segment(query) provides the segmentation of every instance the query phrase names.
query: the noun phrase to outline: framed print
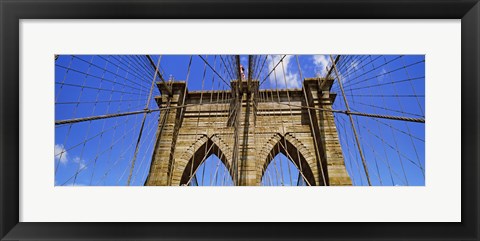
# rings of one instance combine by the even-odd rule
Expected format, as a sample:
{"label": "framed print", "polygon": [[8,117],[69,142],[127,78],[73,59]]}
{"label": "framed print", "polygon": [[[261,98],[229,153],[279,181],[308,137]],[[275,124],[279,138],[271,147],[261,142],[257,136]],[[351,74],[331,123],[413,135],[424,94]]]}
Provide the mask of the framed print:
{"label": "framed print", "polygon": [[1,239],[154,240],[236,239],[243,240],[283,239],[288,240],[420,240],[424,239],[478,240],[478,77],[480,4],[476,1],[303,1],[142,1],[5,1],[1,2],[1,134]]}

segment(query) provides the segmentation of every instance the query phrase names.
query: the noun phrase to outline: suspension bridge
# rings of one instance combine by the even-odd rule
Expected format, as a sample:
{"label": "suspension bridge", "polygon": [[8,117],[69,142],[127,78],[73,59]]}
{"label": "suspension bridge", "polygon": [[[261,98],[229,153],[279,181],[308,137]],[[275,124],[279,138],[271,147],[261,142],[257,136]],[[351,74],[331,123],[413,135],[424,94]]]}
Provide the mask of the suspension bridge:
{"label": "suspension bridge", "polygon": [[56,186],[324,186],[425,186],[425,56],[421,55],[55,55],[55,130],[54,173]]}

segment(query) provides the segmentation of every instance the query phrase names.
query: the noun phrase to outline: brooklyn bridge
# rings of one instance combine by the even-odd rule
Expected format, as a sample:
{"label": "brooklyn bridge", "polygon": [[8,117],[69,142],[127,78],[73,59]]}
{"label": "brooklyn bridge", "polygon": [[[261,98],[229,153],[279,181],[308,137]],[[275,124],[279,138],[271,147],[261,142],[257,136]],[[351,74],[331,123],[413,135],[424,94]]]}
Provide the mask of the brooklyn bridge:
{"label": "brooklyn bridge", "polygon": [[425,55],[277,55],[55,55],[55,132],[54,165],[55,186],[352,186],[425,186]]}

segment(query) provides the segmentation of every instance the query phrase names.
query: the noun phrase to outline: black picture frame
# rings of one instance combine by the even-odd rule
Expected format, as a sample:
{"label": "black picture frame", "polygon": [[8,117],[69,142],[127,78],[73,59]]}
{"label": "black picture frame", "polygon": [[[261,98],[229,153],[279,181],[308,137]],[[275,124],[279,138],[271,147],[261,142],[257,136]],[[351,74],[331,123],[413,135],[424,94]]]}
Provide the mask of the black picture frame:
{"label": "black picture frame", "polygon": [[[145,0],[141,1],[127,0],[114,1],[102,0],[97,1],[63,0],[0,0],[1,30],[0,60],[1,64],[0,99],[0,176],[0,240],[207,240],[475,240],[479,240],[479,154],[478,150],[479,126],[480,6],[478,0],[333,0],[254,0]],[[458,223],[31,223],[19,222],[19,35],[19,19],[159,19],[161,18],[179,19],[188,18],[230,19],[234,18],[251,19],[279,18],[294,19],[322,18],[329,19],[461,19],[461,84],[462,118],[461,139],[462,143],[461,192],[461,211],[462,221]]]}

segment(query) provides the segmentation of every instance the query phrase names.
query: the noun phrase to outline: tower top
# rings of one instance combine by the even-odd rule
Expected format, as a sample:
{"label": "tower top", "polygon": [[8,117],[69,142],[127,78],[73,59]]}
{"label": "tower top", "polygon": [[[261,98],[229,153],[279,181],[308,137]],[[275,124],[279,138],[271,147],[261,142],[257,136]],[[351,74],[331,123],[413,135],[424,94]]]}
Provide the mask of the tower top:
{"label": "tower top", "polygon": [[[259,81],[257,80],[253,80],[249,81],[247,80],[243,80],[240,82],[237,81],[239,80],[232,80],[230,84],[231,86],[232,91],[234,92],[238,89],[236,88],[240,88],[240,93],[251,92],[256,92],[259,88]],[[250,87],[249,89],[249,85],[250,83]]]}

